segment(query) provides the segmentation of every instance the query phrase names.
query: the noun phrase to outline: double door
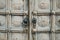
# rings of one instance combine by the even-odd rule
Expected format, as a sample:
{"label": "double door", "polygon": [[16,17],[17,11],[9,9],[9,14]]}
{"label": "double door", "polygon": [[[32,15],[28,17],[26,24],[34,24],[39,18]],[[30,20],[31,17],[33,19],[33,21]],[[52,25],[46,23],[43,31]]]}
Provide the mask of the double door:
{"label": "double door", "polygon": [[0,40],[60,40],[60,37],[59,39],[60,35],[60,0],[0,0]]}

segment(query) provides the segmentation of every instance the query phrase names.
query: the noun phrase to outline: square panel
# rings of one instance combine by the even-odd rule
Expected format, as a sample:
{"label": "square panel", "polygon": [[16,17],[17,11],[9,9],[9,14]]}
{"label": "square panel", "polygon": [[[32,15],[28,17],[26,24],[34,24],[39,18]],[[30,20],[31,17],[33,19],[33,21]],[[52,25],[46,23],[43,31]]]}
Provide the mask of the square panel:
{"label": "square panel", "polygon": [[33,3],[34,7],[33,6],[34,10],[40,12],[38,13],[50,12],[50,0],[34,0],[34,5]]}
{"label": "square panel", "polygon": [[37,17],[36,29],[39,31],[50,31],[51,25],[51,21],[50,16],[37,16],[36,19]]}
{"label": "square panel", "polygon": [[7,29],[7,21],[6,16],[0,15],[0,30],[4,30]]}
{"label": "square panel", "polygon": [[55,19],[55,30],[60,30],[60,16],[56,16]]}
{"label": "square panel", "polygon": [[10,33],[9,36],[9,40],[28,40],[28,35],[25,33]]}
{"label": "square panel", "polygon": [[23,31],[22,23],[23,19],[23,17],[21,16],[11,16],[11,20],[9,21],[11,21],[10,30],[18,30]]}
{"label": "square panel", "polygon": [[7,33],[0,33],[0,40],[7,40]]}
{"label": "square panel", "polygon": [[35,40],[50,40],[50,34],[48,33],[36,33],[34,37]]}
{"label": "square panel", "polygon": [[21,13],[26,12],[27,14],[28,10],[28,0],[11,0],[11,12],[13,13],[14,12]]}

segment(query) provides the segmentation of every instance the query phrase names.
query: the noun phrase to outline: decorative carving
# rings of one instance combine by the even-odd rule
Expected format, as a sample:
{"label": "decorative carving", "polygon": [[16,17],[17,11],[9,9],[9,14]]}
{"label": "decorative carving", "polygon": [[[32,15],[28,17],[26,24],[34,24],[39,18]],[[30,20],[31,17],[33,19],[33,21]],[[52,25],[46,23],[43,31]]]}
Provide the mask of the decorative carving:
{"label": "decorative carving", "polygon": [[38,5],[39,8],[43,9],[47,9],[48,7],[48,3],[46,2],[40,2]]}

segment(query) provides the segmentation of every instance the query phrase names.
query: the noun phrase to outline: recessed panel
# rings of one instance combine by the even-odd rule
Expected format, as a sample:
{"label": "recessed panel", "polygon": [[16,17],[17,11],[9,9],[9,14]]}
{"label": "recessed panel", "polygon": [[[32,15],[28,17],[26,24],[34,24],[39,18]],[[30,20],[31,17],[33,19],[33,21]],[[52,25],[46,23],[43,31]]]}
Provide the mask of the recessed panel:
{"label": "recessed panel", "polygon": [[55,39],[56,40],[60,40],[60,33],[56,33],[55,36],[56,34]]}
{"label": "recessed panel", "polygon": [[10,29],[13,30],[18,30],[22,31],[23,29],[22,25],[23,17],[21,16],[12,16],[11,19],[11,24]]}
{"label": "recessed panel", "polygon": [[56,6],[59,10],[60,8],[60,0],[56,0]]}
{"label": "recessed panel", "polygon": [[54,4],[52,4],[56,6],[53,7],[56,12],[60,12],[60,0],[54,0]]}
{"label": "recessed panel", "polygon": [[56,30],[60,30],[60,16],[56,16],[55,19],[55,28]]}
{"label": "recessed panel", "polygon": [[7,27],[6,22],[6,16],[0,15],[0,30],[5,30],[7,28],[6,25]]}
{"label": "recessed panel", "polygon": [[0,11],[5,11],[6,7],[6,0],[0,0]]}
{"label": "recessed panel", "polygon": [[16,12],[20,12],[18,11],[22,12],[26,11],[27,13],[28,9],[28,0],[11,0],[11,12],[15,11]]}
{"label": "recessed panel", "polygon": [[50,23],[51,19],[50,21],[50,16],[38,16],[37,18],[36,29],[39,31],[50,31],[50,26],[52,25]]}
{"label": "recessed panel", "polygon": [[9,40],[28,40],[28,35],[25,33],[10,33],[9,36]]}
{"label": "recessed panel", "polygon": [[0,33],[0,40],[7,40],[7,33]]}
{"label": "recessed panel", "polygon": [[36,2],[34,4],[36,5],[34,6],[36,11],[41,12],[50,12],[50,0],[33,0]]}
{"label": "recessed panel", "polygon": [[36,40],[51,40],[48,38],[50,38],[49,34],[50,35],[49,33],[36,33],[34,37],[35,39]]}

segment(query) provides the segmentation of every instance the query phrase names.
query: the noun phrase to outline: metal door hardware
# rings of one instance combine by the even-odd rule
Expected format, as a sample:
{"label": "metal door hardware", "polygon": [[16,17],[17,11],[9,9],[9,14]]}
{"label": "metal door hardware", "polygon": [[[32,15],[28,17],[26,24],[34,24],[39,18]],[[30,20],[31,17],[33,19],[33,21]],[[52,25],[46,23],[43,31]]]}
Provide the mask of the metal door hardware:
{"label": "metal door hardware", "polygon": [[38,19],[34,18],[32,20],[33,25],[34,24],[36,24],[36,20]]}
{"label": "metal door hardware", "polygon": [[26,16],[23,20],[23,23],[21,23],[25,26],[28,26],[29,20],[28,16],[27,18]]}

